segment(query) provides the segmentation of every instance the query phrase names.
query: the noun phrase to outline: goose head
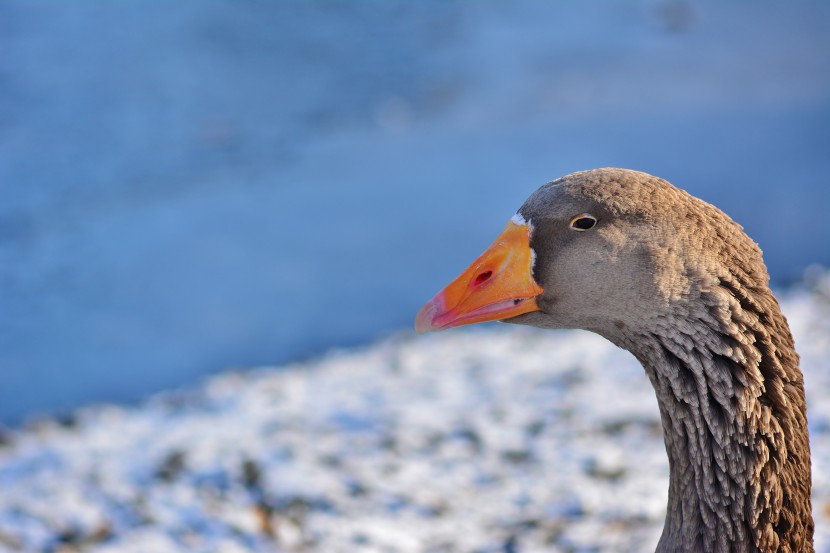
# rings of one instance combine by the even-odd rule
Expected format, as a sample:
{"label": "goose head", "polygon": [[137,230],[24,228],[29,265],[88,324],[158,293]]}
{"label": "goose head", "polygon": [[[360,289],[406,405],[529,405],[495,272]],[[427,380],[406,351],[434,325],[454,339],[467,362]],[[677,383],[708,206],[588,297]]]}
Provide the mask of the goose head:
{"label": "goose head", "polygon": [[[730,264],[741,263],[750,267],[763,266],[757,246],[742,233],[739,226],[717,209],[658,178],[640,172],[618,169],[601,169],[571,174],[542,186],[522,206],[493,244],[467,269],[426,304],[416,316],[416,329],[421,333],[492,320],[548,328],[578,328],[596,332],[618,343],[628,341],[632,335],[648,332],[685,307],[691,309],[703,293],[715,294],[721,278],[728,278]],[[727,236],[728,248],[721,243]]]}

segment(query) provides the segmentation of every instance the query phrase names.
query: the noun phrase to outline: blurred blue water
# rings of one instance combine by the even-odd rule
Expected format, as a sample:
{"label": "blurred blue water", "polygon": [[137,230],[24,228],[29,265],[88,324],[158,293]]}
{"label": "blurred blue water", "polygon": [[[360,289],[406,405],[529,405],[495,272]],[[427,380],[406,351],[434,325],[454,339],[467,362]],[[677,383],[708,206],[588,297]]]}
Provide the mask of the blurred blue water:
{"label": "blurred blue water", "polygon": [[724,208],[761,244],[776,283],[792,282],[811,263],[830,265],[830,155],[830,4],[825,2],[757,3],[606,2],[602,3],[362,2],[59,3],[13,0],[0,4],[0,421],[97,400],[128,401],[223,368],[277,363],[408,328],[419,305],[483,249],[529,193],[546,181],[571,171],[600,166],[623,166],[653,172]]}

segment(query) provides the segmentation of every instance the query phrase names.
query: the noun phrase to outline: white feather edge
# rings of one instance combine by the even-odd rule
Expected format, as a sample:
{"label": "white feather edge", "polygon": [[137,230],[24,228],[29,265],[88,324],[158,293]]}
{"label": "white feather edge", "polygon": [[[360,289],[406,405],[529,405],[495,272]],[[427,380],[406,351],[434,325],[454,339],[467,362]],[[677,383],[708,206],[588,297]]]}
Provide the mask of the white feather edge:
{"label": "white feather edge", "polygon": [[[525,219],[522,214],[518,212],[511,217],[511,222],[519,226],[528,226],[532,233],[533,227],[531,222]],[[536,253],[534,249],[530,247],[531,255],[531,270],[535,269],[536,257]]]}
{"label": "white feather edge", "polygon": [[528,223],[525,219],[521,214],[517,212],[511,219],[512,220],[510,221],[519,226],[528,225]]}

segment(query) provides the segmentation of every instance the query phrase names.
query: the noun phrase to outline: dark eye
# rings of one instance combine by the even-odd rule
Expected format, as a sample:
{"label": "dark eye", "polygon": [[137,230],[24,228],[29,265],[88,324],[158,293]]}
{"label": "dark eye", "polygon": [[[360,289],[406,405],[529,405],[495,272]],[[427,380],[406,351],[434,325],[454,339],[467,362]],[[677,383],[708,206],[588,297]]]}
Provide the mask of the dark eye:
{"label": "dark eye", "polygon": [[572,229],[579,231],[585,231],[591,229],[597,224],[597,220],[594,216],[584,213],[577,216],[572,219],[570,225]]}

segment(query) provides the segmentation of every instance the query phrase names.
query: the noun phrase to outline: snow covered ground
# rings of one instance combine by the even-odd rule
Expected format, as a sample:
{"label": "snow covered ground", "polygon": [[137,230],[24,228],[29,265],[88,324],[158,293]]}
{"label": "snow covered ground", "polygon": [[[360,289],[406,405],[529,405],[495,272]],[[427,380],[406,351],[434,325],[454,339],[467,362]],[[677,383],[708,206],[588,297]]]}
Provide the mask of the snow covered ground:
{"label": "snow covered ground", "polygon": [[[0,551],[93,551],[97,553],[238,552],[493,552],[651,552],[661,531],[667,485],[667,466],[656,405],[650,385],[633,357],[596,336],[579,332],[549,332],[507,325],[454,331],[417,338],[407,334],[358,350],[335,352],[307,363],[223,374],[193,388],[154,397],[138,408],[91,406],[62,419],[33,422],[21,431],[5,431],[0,440]],[[830,553],[830,277],[823,276],[812,289],[785,293],[782,306],[790,321],[802,359],[810,404],[818,552]]]}

